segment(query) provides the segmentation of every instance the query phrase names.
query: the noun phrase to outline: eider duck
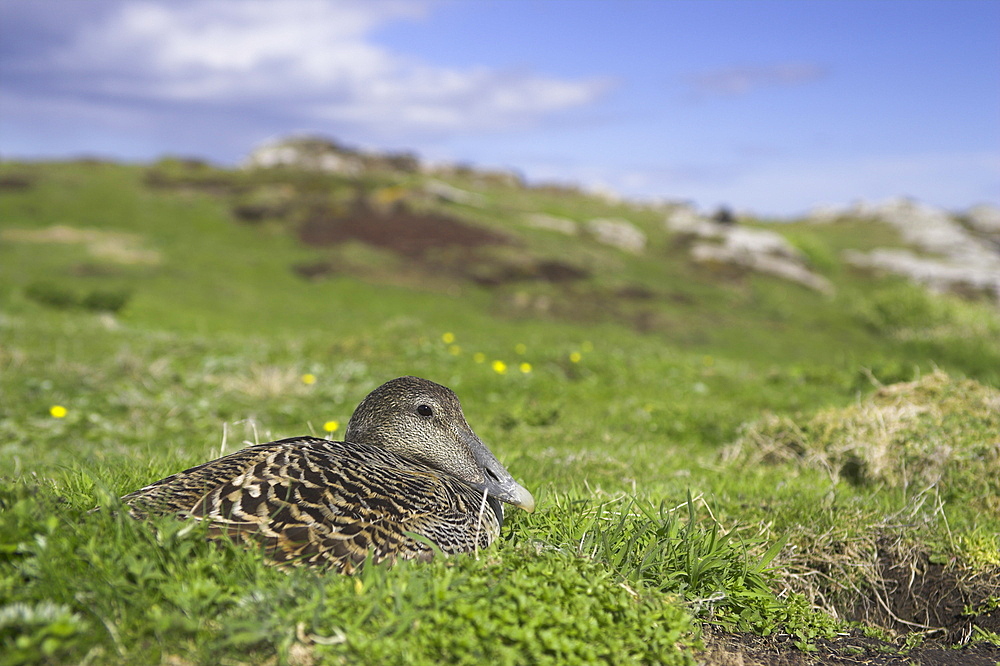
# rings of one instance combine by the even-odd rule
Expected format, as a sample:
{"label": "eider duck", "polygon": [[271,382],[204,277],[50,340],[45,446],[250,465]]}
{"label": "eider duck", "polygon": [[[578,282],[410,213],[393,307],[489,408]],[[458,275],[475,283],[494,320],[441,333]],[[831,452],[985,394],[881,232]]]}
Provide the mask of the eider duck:
{"label": "eider duck", "polygon": [[314,437],[297,437],[252,446],[162,479],[122,498],[132,516],[171,515],[208,521],[210,538],[225,536],[262,547],[271,563],[329,567],[349,574],[369,558],[374,562],[392,562],[399,558],[431,559],[434,551],[429,542],[448,555],[486,547],[498,536],[503,519],[502,501],[533,512],[535,499],[517,482],[468,425],[455,392],[441,385],[418,377],[399,377],[376,388],[359,405],[348,422],[344,441],[331,441]]}

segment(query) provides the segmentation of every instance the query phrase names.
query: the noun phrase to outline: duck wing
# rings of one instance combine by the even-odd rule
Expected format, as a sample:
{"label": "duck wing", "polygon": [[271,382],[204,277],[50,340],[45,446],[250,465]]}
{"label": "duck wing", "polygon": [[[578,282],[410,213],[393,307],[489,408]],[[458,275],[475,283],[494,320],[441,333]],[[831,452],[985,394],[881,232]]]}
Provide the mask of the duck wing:
{"label": "duck wing", "polygon": [[174,514],[210,522],[209,535],[217,538],[223,536],[262,546],[268,558],[276,563],[330,566],[342,571],[352,571],[370,556],[373,561],[433,557],[430,541],[445,553],[465,552],[488,546],[498,536],[503,514],[499,502],[446,473],[377,447],[306,437],[299,437],[253,446],[162,479],[123,498],[134,516]]}

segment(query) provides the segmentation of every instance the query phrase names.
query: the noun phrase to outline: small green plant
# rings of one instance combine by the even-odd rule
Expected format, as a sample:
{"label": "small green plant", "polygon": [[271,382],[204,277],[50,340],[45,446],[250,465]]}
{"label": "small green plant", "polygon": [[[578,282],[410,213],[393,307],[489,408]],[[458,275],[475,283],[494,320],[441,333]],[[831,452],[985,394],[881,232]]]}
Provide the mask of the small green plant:
{"label": "small green plant", "polygon": [[44,600],[33,604],[17,602],[0,607],[0,641],[5,646],[0,661],[3,666],[57,661],[72,649],[74,642],[81,636],[92,630],[90,624],[66,605]]}
{"label": "small green plant", "polygon": [[98,289],[89,292],[81,299],[80,304],[83,308],[91,311],[117,313],[128,303],[131,294],[126,290],[104,290]]}
{"label": "small green plant", "polygon": [[91,311],[117,313],[128,303],[131,294],[128,290],[120,289],[94,289],[82,294],[72,288],[51,282],[32,282],[25,289],[25,295],[30,299],[45,306],[58,309],[80,308]]}
{"label": "small green plant", "polygon": [[879,333],[888,334],[912,327],[928,327],[948,320],[948,313],[946,307],[927,293],[923,288],[902,282],[866,293],[855,305],[855,315],[860,323]]}
{"label": "small green plant", "polygon": [[[962,611],[962,615],[969,617],[985,616],[995,614],[1000,607],[1000,596],[995,595],[985,599],[980,603],[975,606],[966,606]],[[972,634],[969,639],[971,643],[988,643],[993,645],[1000,646],[1000,632],[994,631],[977,625],[973,625],[972,630]]]}
{"label": "small green plant", "polygon": [[80,297],[76,291],[65,286],[46,281],[40,281],[29,284],[25,289],[25,295],[30,299],[42,305],[53,308],[64,309],[75,307],[80,303]]}
{"label": "small green plant", "polygon": [[[683,608],[668,597],[622,586],[615,575],[593,561],[554,552],[539,554],[528,548],[507,548],[500,558],[441,560],[428,567],[408,563],[389,572],[373,567],[361,580],[332,582],[321,606],[317,604],[311,624],[317,634],[344,635],[345,642],[316,650],[344,656],[351,663],[377,664],[406,662],[418,664],[593,664],[693,664],[693,658],[681,647],[693,645],[694,626]],[[332,589],[353,588],[353,594],[332,594]],[[404,641],[385,640],[389,637],[406,637]]]}
{"label": "small green plant", "polygon": [[812,611],[801,597],[779,598],[771,589],[775,577],[769,567],[787,540],[779,539],[764,551],[765,542],[761,537],[745,536],[737,527],[725,531],[713,517],[701,518],[696,510],[696,502],[689,492],[686,504],[671,509],[662,503],[658,506],[636,500],[598,505],[594,508],[576,507],[586,517],[573,526],[573,533],[560,535],[576,545],[579,554],[605,563],[630,585],[676,595],[683,599],[694,615],[732,630],[749,631],[766,635],[782,629],[800,637],[805,645],[811,638],[832,636],[839,625],[832,619]]}

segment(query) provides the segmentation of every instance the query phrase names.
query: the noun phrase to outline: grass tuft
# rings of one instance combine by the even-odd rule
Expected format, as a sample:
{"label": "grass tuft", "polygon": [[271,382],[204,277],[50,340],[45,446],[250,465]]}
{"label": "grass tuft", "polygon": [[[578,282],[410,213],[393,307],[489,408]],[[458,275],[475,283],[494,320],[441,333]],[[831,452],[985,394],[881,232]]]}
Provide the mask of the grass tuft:
{"label": "grass tuft", "polygon": [[1000,467],[1000,444],[994,436],[1000,429],[1000,391],[971,380],[955,380],[939,370],[912,382],[883,386],[866,402],[846,408],[823,410],[801,423],[787,416],[771,416],[750,427],[724,455],[743,464],[788,464],[820,470],[831,478],[862,486],[884,485],[917,494],[932,486],[949,498],[971,492],[985,511],[999,511],[1000,483],[992,471]]}

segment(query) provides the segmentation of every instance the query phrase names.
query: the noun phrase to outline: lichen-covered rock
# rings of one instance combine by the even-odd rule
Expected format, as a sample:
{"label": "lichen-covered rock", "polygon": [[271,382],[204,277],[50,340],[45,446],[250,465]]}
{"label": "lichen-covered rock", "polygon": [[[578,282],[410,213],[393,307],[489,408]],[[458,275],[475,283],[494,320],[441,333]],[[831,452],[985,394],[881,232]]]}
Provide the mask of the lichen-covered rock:
{"label": "lichen-covered rock", "polygon": [[486,199],[482,194],[459,188],[451,185],[443,181],[432,179],[427,181],[423,185],[423,190],[428,194],[442,201],[475,207],[484,207],[487,203]]}
{"label": "lichen-covered rock", "polygon": [[[897,249],[877,249],[866,253],[854,250],[845,252],[844,259],[855,265],[880,269],[906,276],[937,291],[982,291],[990,294],[993,299],[1000,303],[1000,252],[987,241],[966,229],[957,219],[945,210],[904,198],[895,198],[876,205],[862,202],[842,210],[840,217],[855,217],[875,219],[895,227],[904,240],[913,246],[916,251]],[[966,217],[971,227],[981,231],[996,222],[994,216],[1000,214],[995,208],[985,206],[972,209]]]}
{"label": "lichen-covered rock", "polygon": [[354,175],[363,171],[364,165],[359,156],[331,141],[313,137],[294,137],[266,143],[253,150],[243,163],[244,168],[261,168],[290,167],[299,169],[349,175]]}
{"label": "lichen-covered rock", "polygon": [[990,294],[995,300],[1000,301],[1000,267],[992,271],[984,270],[978,266],[919,256],[913,252],[903,249],[880,248],[867,253],[858,251],[848,250],[842,255],[847,262],[857,266],[879,269],[905,276],[936,291],[981,291]]}
{"label": "lichen-covered rock", "polygon": [[1000,236],[1000,207],[989,204],[980,204],[969,209],[965,214],[965,218],[969,226],[976,231],[990,235]]}
{"label": "lichen-covered rock", "polygon": [[647,243],[646,235],[629,221],[618,218],[597,218],[587,222],[586,229],[598,242],[637,254],[643,252]]}
{"label": "lichen-covered rock", "polygon": [[559,232],[568,235],[575,235],[579,231],[577,223],[573,220],[566,218],[549,215],[541,213],[533,213],[525,216],[525,223],[529,226],[536,228]]}
{"label": "lichen-covered rock", "polygon": [[411,173],[420,170],[420,163],[415,154],[406,152],[367,152],[347,147],[327,138],[312,136],[294,136],[268,142],[254,149],[241,165],[246,169],[282,167],[352,176],[370,170],[393,171]]}
{"label": "lichen-covered rock", "polygon": [[735,250],[727,246],[704,243],[696,243],[691,250],[692,259],[701,263],[720,263],[741,266],[751,270],[798,283],[814,290],[828,294],[834,291],[832,284],[825,278],[809,270],[799,261],[776,255]]}
{"label": "lichen-covered rock", "polygon": [[691,256],[696,262],[734,265],[794,282],[824,293],[832,293],[833,287],[829,280],[809,270],[805,263],[805,257],[779,233],[772,231],[719,223],[700,215],[690,207],[682,206],[672,211],[665,220],[665,226],[672,231],[697,237],[702,240],[691,245]]}

